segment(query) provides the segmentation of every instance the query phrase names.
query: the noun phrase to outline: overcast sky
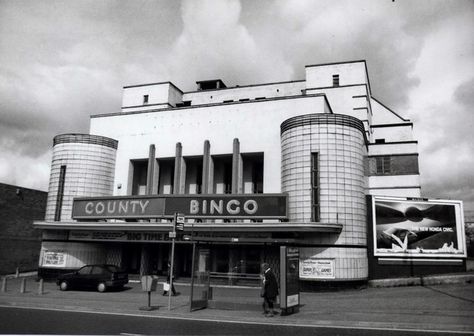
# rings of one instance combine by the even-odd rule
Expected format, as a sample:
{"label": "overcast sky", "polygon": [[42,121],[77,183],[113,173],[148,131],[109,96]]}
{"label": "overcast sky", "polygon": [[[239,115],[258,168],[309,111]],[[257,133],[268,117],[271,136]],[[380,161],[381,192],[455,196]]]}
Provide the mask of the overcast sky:
{"label": "overcast sky", "polygon": [[373,96],[404,117],[412,120],[419,146],[423,197],[463,199],[466,210],[474,210],[474,91],[474,1],[375,0],[371,1],[266,0],[260,1],[215,0],[183,1],[98,1],[0,0],[0,182],[44,190],[48,189],[52,141],[55,135],[68,132],[89,132],[89,115],[120,111],[122,86],[150,82],[171,81],[184,91],[195,90],[195,80],[221,78],[229,86],[304,79],[304,65],[365,59],[368,67]]}

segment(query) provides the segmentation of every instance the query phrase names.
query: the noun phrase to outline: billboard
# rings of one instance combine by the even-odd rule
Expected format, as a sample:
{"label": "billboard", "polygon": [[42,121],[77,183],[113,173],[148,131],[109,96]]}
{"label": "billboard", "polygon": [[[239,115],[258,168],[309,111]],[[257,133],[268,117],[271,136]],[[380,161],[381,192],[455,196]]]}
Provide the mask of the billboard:
{"label": "billboard", "polygon": [[431,200],[419,199],[379,197],[372,197],[374,245],[374,256],[381,256],[439,257],[466,257],[465,236],[464,230],[462,201]]}
{"label": "billboard", "polygon": [[334,259],[320,259],[310,258],[301,261],[300,266],[300,279],[310,280],[317,279],[335,279],[335,274]]}

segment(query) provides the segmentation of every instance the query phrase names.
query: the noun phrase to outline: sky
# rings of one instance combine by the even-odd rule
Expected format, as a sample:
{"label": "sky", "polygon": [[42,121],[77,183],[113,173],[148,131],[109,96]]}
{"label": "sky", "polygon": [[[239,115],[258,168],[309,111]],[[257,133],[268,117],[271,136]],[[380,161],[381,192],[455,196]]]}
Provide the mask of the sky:
{"label": "sky", "polygon": [[50,0],[0,0],[0,182],[48,191],[53,136],[63,133],[89,133],[89,115],[120,111],[123,86],[136,84],[171,81],[184,91],[195,90],[196,80],[220,78],[229,86],[253,84],[304,79],[304,65],[366,59],[373,96],[398,114],[413,121],[415,137],[418,141],[422,197],[463,200],[465,210],[474,211],[474,54],[474,0],[361,0],[357,1],[317,0],[185,0],[181,1],[107,0],[56,1]]}

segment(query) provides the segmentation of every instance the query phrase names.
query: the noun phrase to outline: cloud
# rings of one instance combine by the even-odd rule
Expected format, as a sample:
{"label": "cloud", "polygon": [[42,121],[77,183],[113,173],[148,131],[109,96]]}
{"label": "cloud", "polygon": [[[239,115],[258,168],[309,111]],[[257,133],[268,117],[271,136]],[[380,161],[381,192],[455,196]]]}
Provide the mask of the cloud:
{"label": "cloud", "polygon": [[[171,76],[186,90],[192,90],[196,89],[190,86],[190,77],[193,81],[198,80],[221,78],[229,85],[233,85],[254,83],[285,79],[292,77],[292,67],[284,61],[280,53],[274,53],[256,43],[253,37],[240,21],[241,13],[241,6],[239,1],[233,0],[224,1],[220,0],[208,0],[204,1],[183,1],[181,9],[183,24],[183,30],[173,45],[168,60]],[[275,72],[276,67],[279,71]]]}
{"label": "cloud", "polygon": [[464,200],[466,209],[474,209],[474,172],[471,168],[474,164],[474,143],[471,138],[474,121],[472,92],[474,81],[474,47],[471,41],[474,30],[472,4],[471,11],[456,11],[449,16],[440,17],[427,31],[423,47],[412,74],[420,78],[420,85],[410,92],[410,104],[406,114],[415,121],[415,133],[419,143],[422,190],[425,195],[440,198],[451,198]]}
{"label": "cloud", "polygon": [[23,0],[0,2],[0,181],[47,188],[47,169],[53,136],[66,132],[89,132],[89,115],[119,111],[121,102],[121,86],[170,80],[184,90],[194,90],[196,80],[220,78],[229,85],[248,84],[304,79],[304,65],[362,59],[367,60],[373,95],[401,115],[413,119],[419,146],[423,192],[433,197],[451,197],[469,200],[469,206],[474,209],[472,198],[473,177],[470,168],[473,164],[472,129],[474,46],[472,42],[474,2],[454,0],[341,1],[281,0],[239,1],[235,0],[173,1],[55,0],[33,1]]}

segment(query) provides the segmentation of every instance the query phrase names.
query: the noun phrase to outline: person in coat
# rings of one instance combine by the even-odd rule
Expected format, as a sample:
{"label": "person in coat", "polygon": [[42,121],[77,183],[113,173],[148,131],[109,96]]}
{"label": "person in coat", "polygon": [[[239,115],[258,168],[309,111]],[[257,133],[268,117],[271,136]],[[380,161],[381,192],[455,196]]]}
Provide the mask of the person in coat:
{"label": "person in coat", "polygon": [[276,313],[274,309],[274,305],[277,297],[279,293],[278,288],[278,284],[275,275],[271,269],[268,263],[264,263],[262,266],[262,289],[261,296],[263,297],[264,301],[262,305],[263,306],[264,314],[268,317],[272,317]]}

